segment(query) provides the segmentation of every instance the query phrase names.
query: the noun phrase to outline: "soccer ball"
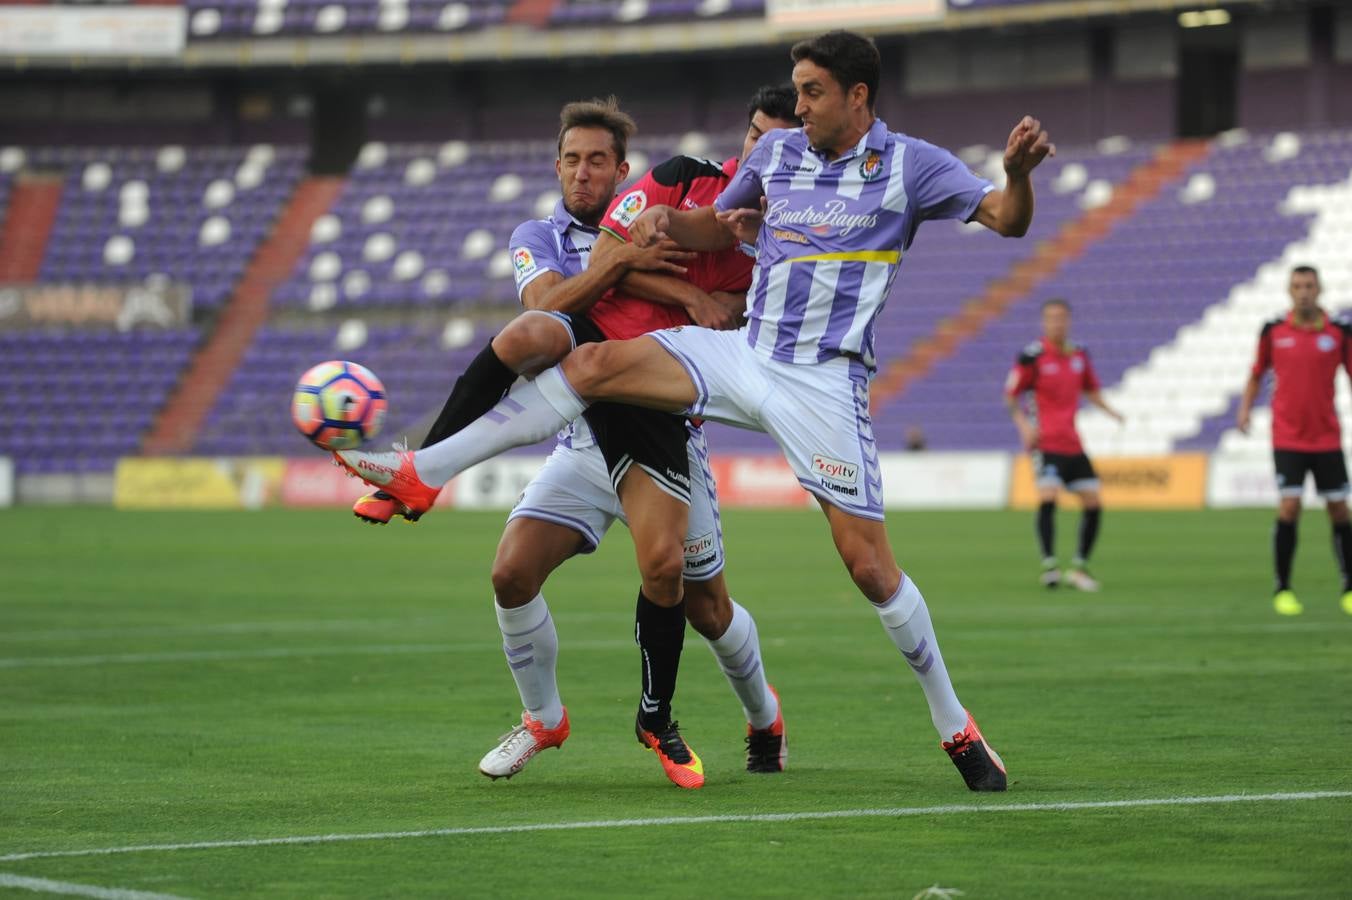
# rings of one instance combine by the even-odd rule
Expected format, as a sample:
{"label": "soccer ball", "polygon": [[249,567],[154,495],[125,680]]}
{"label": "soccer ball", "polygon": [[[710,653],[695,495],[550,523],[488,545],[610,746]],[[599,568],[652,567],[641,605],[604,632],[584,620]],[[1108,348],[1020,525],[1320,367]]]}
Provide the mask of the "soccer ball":
{"label": "soccer ball", "polygon": [[387,408],[386,395],[381,381],[368,369],[358,364],[344,361],[326,361],[315,366],[303,374],[296,386],[291,405],[292,418],[301,433],[322,449],[332,451],[352,449],[375,437],[383,423]]}

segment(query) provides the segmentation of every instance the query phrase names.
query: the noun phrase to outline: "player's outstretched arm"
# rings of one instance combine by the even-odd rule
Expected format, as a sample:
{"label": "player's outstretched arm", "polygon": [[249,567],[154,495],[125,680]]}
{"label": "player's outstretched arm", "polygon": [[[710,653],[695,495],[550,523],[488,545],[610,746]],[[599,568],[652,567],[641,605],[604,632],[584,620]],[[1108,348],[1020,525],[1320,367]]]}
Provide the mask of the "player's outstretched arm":
{"label": "player's outstretched arm", "polygon": [[989,192],[978,207],[975,219],[989,229],[1006,237],[1021,237],[1026,234],[1031,223],[1034,210],[1034,195],[1030,174],[1048,155],[1055,155],[1055,146],[1037,119],[1026,115],[1009,135],[1003,163],[1007,179],[1006,188]]}
{"label": "player's outstretched arm", "polygon": [[1085,397],[1090,403],[1103,411],[1120,424],[1125,424],[1125,418],[1121,413],[1110,406],[1103,398],[1101,391],[1097,390],[1085,392]]}
{"label": "player's outstretched arm", "polygon": [[678,276],[687,273],[684,264],[695,255],[669,241],[659,242],[646,248],[615,241],[614,251],[591,259],[587,269],[567,280],[555,272],[547,272],[534,280],[522,291],[521,300],[526,309],[579,313],[585,312],[607,291],[614,287],[629,271],[659,272]]}
{"label": "player's outstretched arm", "polygon": [[711,206],[682,211],[659,205],[650,208],[642,213],[630,228],[630,236],[634,243],[640,246],[648,246],[664,239],[670,239],[686,249],[698,251],[718,251],[733,246],[737,241],[731,230],[717,218],[715,208]]}
{"label": "player's outstretched arm", "polygon": [[[739,314],[702,289],[683,278],[659,272],[630,269],[616,286],[626,294],[660,304],[682,308],[696,325],[719,330],[737,327]],[[627,244],[603,229],[593,247],[593,264],[617,252]]]}

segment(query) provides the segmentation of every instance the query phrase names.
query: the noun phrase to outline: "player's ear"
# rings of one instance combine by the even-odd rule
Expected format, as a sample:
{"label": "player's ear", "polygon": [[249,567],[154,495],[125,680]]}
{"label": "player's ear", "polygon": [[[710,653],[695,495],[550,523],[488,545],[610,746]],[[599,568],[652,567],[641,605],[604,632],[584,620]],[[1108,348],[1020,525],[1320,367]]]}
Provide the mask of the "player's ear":
{"label": "player's ear", "polygon": [[621,182],[627,180],[630,169],[630,165],[628,161],[625,161],[620,163],[617,169],[618,181]]}

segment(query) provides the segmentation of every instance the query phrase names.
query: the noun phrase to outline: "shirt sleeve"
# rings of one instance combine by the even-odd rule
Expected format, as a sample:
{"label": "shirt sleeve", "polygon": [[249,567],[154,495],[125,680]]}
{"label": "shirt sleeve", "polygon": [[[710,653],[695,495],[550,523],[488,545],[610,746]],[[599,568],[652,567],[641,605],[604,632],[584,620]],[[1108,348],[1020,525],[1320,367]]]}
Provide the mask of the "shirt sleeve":
{"label": "shirt sleeve", "polygon": [[1005,393],[1007,397],[1016,397],[1032,389],[1034,385],[1036,374],[1036,359],[1028,353],[1021,353],[1007,376],[1005,384]]}
{"label": "shirt sleeve", "polygon": [[1272,349],[1271,326],[1265,326],[1260,334],[1255,361],[1252,368],[1252,376],[1260,376],[1272,366]]}
{"label": "shirt sleeve", "polygon": [[546,272],[553,271],[563,274],[564,270],[559,255],[558,243],[548,223],[541,221],[529,221],[518,226],[512,234],[509,245],[516,287],[519,299],[527,285]]}
{"label": "shirt sleeve", "polygon": [[[669,166],[670,161],[646,173],[626,192],[613,201],[602,221],[601,228],[625,243],[629,241],[629,228],[645,209],[659,205],[677,206],[690,186],[682,180],[676,168]],[[663,178],[659,180],[658,175],[667,174],[660,171],[665,168],[677,177],[673,179]],[[675,183],[662,183],[669,180]]]}
{"label": "shirt sleeve", "polygon": [[919,208],[918,220],[947,219],[971,220],[985,195],[995,188],[991,182],[974,174],[950,152],[924,141],[917,140],[908,144],[903,176],[908,196],[914,199]]}
{"label": "shirt sleeve", "polygon": [[764,195],[762,175],[775,145],[786,138],[789,132],[782,130],[772,130],[758,140],[754,149],[740,165],[732,179],[715,200],[713,205],[717,211],[724,212],[734,209],[759,209],[759,197]]}
{"label": "shirt sleeve", "polygon": [[1082,351],[1082,357],[1084,364],[1081,387],[1084,392],[1092,392],[1100,390],[1101,384],[1095,370],[1089,355],[1087,351]]}

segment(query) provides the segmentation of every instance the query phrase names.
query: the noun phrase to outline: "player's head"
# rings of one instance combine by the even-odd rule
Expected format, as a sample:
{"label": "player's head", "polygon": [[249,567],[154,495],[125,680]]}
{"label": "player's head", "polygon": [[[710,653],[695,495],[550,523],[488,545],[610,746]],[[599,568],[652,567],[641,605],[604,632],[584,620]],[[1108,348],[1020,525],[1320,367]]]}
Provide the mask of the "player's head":
{"label": "player's head", "polygon": [[1314,267],[1307,265],[1295,266],[1291,271],[1288,287],[1293,309],[1298,313],[1306,314],[1313,313],[1317,307],[1321,289],[1321,285],[1318,272]]}
{"label": "player's head", "polygon": [[795,111],[804,122],[804,133],[813,147],[820,150],[838,150],[837,144],[854,129],[871,122],[880,80],[881,64],[879,53],[871,38],[838,29],[798,43],[792,48],[791,56],[795,64],[792,78],[799,98]]}
{"label": "player's head", "polygon": [[796,114],[797,94],[793,84],[764,85],[756,91],[748,105],[748,115],[749,123],[740,158],[745,160],[761,136],[770,130],[799,127],[802,123]]}
{"label": "player's head", "polygon": [[1069,302],[1062,298],[1052,298],[1043,303],[1041,309],[1042,328],[1044,337],[1055,344],[1064,344],[1068,338],[1071,320],[1071,311]]}
{"label": "player's head", "polygon": [[626,161],[627,140],[637,130],[633,119],[618,108],[618,100],[612,96],[604,100],[598,99],[569,103],[561,109],[556,166],[565,208],[577,220],[596,225],[612,200],[616,189],[628,175],[629,167]]}

